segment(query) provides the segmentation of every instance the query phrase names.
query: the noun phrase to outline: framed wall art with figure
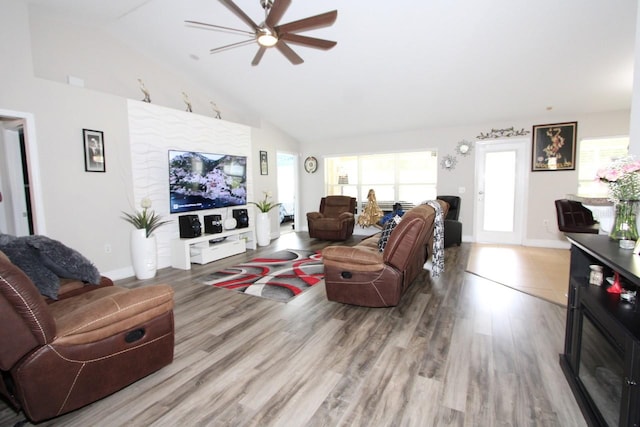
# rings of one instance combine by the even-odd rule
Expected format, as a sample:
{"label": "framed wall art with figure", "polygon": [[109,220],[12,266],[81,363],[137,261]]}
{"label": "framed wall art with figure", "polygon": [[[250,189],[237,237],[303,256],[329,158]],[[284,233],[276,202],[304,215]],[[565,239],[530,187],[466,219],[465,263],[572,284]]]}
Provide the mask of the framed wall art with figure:
{"label": "framed wall art with figure", "polygon": [[103,131],[83,129],[84,152],[85,166],[85,171],[90,172],[106,172],[104,141]]}
{"label": "framed wall art with figure", "polygon": [[260,151],[260,171],[261,175],[268,175],[268,162],[267,151]]}
{"label": "framed wall art with figure", "polygon": [[577,122],[567,122],[565,123],[559,123],[533,126],[532,171],[576,170],[576,152]]}

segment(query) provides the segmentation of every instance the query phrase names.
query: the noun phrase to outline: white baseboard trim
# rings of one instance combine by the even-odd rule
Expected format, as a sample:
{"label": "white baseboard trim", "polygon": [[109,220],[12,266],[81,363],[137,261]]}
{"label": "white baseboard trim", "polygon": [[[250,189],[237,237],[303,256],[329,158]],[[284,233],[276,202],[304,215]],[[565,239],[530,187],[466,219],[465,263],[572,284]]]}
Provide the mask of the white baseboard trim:
{"label": "white baseboard trim", "polygon": [[[563,240],[535,239],[526,239],[522,244],[522,246],[539,247],[543,248],[562,249],[569,249],[571,245],[567,240]],[[462,241],[469,243],[475,243],[474,239],[470,236],[462,236]]]}
{"label": "white baseboard trim", "polygon": [[522,244],[525,246],[537,247],[559,249],[569,249],[571,245],[567,240],[562,241],[560,240],[550,240],[530,239],[532,240],[527,240]]}
{"label": "white baseboard trim", "polygon": [[135,273],[132,266],[123,268],[120,269],[103,272],[100,274],[113,280],[119,280],[124,279],[135,276]]}

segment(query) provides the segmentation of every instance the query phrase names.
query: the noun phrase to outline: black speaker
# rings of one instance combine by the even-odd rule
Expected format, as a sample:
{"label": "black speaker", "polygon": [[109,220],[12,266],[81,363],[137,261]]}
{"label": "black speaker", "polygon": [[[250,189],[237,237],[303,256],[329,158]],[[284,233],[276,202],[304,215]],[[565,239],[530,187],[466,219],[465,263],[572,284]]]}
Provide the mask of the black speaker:
{"label": "black speaker", "polygon": [[179,217],[179,226],[180,238],[192,238],[200,236],[202,233],[201,228],[201,224],[198,215],[183,215]]}
{"label": "black speaker", "polygon": [[247,228],[249,225],[249,219],[247,211],[247,209],[233,209],[233,216],[235,220],[236,218],[237,224],[236,228]]}
{"label": "black speaker", "polygon": [[221,233],[223,230],[222,219],[221,215],[203,215],[204,227],[204,233],[209,234]]}

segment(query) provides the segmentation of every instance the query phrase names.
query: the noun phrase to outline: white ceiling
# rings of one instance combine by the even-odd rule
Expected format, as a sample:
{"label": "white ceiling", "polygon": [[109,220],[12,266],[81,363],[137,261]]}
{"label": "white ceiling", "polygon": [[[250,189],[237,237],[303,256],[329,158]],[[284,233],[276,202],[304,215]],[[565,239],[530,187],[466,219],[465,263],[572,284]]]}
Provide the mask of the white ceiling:
{"label": "white ceiling", "polygon": [[[629,109],[631,100],[637,1],[631,0],[326,0],[295,0],[280,22],[284,23],[336,9],[339,17],[333,26],[301,34],[338,41],[337,46],[328,52],[291,45],[306,63],[293,66],[276,49],[268,50],[258,68],[249,65],[258,47],[252,45],[209,55],[209,49],[241,40],[240,36],[190,27],[183,21],[194,20],[247,30],[240,20],[216,0],[27,0],[30,4],[65,13],[68,17],[100,26],[140,51],[189,75],[215,92],[236,99],[291,135],[306,142],[383,132],[497,122],[544,116],[550,106],[556,115]],[[265,18],[258,0],[235,0],[237,4],[258,24]]]}

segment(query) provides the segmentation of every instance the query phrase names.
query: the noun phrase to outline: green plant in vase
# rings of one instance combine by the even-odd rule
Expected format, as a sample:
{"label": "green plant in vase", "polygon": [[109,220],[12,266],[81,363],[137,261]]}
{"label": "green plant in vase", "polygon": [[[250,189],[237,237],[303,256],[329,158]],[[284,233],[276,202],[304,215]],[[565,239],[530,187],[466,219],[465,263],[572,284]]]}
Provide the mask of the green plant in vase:
{"label": "green plant in vase", "polygon": [[248,202],[258,207],[259,211],[263,213],[267,213],[274,208],[279,206],[282,204],[280,203],[276,203],[269,201],[269,197],[270,199],[272,197],[271,193],[267,191],[263,191],[264,196],[263,200],[262,200],[258,202]]}
{"label": "green plant in vase", "polygon": [[249,202],[257,207],[260,212],[257,216],[256,227],[257,244],[260,246],[267,246],[270,242],[270,224],[268,216],[269,211],[281,205],[281,203],[275,203],[269,200],[271,197],[271,193],[263,190],[264,198],[258,202]]}
{"label": "green plant in vase", "polygon": [[144,197],[141,202],[142,211],[136,211],[134,215],[123,211],[123,219],[133,225],[137,229],[145,229],[147,238],[151,236],[154,231],[163,225],[168,224],[170,220],[164,220],[152,210],[150,210],[152,203],[151,199]]}

